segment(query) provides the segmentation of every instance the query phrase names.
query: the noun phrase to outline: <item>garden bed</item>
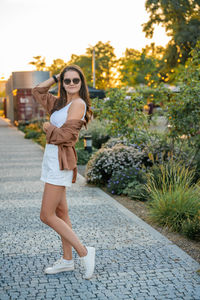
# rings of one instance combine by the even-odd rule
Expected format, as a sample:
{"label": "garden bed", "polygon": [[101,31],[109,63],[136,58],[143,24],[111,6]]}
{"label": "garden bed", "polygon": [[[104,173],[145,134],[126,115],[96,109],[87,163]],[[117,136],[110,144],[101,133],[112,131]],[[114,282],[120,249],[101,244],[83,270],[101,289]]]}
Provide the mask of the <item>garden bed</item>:
{"label": "garden bed", "polygon": [[[132,212],[151,226],[179,247],[188,254],[194,259],[198,262],[200,263],[200,242],[191,240],[177,233],[173,232],[171,232],[166,228],[159,227],[158,225],[149,220],[148,215],[148,210],[145,202],[138,201],[132,200],[127,197],[123,196],[112,195],[108,193],[113,198]],[[103,188],[104,192],[107,190]]]}
{"label": "garden bed", "polygon": [[[146,202],[136,201],[129,198],[125,196],[121,196],[115,195],[108,193],[106,188],[102,187],[101,189],[125,207],[147,223],[179,247],[194,259],[198,262],[200,263],[200,242],[192,240],[189,239],[179,234],[174,232],[170,232],[170,230],[166,228],[160,227],[156,224],[151,221],[148,216],[148,210]],[[78,172],[83,176],[84,176],[85,170],[85,166],[81,165],[83,166],[78,166]]]}

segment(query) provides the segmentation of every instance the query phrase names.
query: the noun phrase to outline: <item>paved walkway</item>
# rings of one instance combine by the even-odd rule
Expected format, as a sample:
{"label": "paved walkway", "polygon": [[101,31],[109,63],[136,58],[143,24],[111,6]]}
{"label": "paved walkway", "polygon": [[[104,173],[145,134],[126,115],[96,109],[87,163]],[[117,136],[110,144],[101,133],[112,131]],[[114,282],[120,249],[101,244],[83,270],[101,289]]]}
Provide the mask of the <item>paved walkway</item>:
{"label": "paved walkway", "polygon": [[87,186],[83,177],[79,174],[77,183],[68,191],[67,198],[69,203],[71,220],[75,231],[83,242],[87,245],[95,246],[97,251],[95,274],[90,281],[82,279],[82,272],[77,255],[74,251],[76,266],[75,272],[62,273],[55,275],[45,275],[43,271],[44,267],[52,263],[62,254],[60,238],[54,231],[40,221],[39,214],[43,187],[43,183],[39,181],[41,163],[43,153],[41,148],[32,141],[24,139],[23,134],[13,127],[3,126],[0,129],[0,229],[1,233],[0,272],[0,300],[12,299],[42,300],[49,299],[55,300],[96,299],[100,300],[107,299],[132,299],[139,300],[144,299],[148,300],[155,299],[200,299],[200,277],[195,271],[200,268],[199,264],[179,248],[151,227],[99,189]]}

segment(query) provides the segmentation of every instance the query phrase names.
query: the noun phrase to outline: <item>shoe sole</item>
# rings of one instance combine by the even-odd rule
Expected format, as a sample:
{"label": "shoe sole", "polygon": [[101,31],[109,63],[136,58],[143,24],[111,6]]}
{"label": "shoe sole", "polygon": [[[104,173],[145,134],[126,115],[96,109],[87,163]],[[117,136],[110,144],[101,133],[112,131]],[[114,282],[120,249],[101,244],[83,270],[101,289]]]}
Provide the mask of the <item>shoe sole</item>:
{"label": "shoe sole", "polygon": [[92,274],[89,276],[83,276],[85,277],[83,278],[88,280],[92,278],[94,272],[95,266],[95,248],[93,248],[91,252],[94,258],[93,263],[92,270]]}
{"label": "shoe sole", "polygon": [[52,271],[44,271],[45,274],[56,274],[61,272],[72,271],[74,270],[74,267],[70,267],[72,268],[69,267],[68,268],[64,268],[57,270],[50,272]]}

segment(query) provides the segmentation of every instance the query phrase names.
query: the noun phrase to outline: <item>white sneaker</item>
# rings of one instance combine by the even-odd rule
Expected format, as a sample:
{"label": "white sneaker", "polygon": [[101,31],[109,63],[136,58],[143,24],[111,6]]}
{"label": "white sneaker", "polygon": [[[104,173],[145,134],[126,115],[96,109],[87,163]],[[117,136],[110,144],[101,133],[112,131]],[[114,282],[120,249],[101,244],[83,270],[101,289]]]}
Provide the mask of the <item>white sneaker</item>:
{"label": "white sneaker", "polygon": [[95,263],[95,248],[93,247],[86,247],[86,248],[88,252],[86,256],[82,257],[80,257],[81,261],[82,264],[85,269],[85,271],[84,278],[86,279],[90,279],[92,276],[94,271]]}
{"label": "white sneaker", "polygon": [[55,262],[54,263],[52,267],[49,267],[45,268],[44,272],[47,274],[55,274],[61,272],[67,271],[71,271],[74,270],[74,261],[72,260],[66,260],[62,258],[57,261]]}

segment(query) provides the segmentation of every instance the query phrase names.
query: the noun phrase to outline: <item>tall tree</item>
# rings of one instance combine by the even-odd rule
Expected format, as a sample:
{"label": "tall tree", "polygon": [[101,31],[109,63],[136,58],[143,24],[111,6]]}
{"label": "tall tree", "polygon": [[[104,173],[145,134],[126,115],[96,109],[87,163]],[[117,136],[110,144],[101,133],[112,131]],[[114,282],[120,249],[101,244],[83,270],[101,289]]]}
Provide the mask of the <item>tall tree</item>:
{"label": "tall tree", "polygon": [[147,46],[140,51],[133,49],[126,49],[124,57],[119,59],[119,66],[120,64],[119,70],[121,81],[123,85],[134,86],[138,84],[145,84],[152,85],[156,82],[160,81],[161,76],[159,73],[160,66],[160,62],[162,59],[164,51],[164,48],[160,46],[156,47],[154,43],[149,46]]}
{"label": "tall tree", "polygon": [[150,15],[149,19],[143,26],[143,30],[146,34],[146,38],[147,37],[151,38],[154,33],[154,26],[160,24],[165,28],[166,32],[171,38],[166,50],[165,60],[167,68],[176,67],[180,62],[184,64],[189,56],[190,51],[194,48],[197,42],[200,38],[200,17],[199,13],[200,7],[200,0],[146,0],[145,6],[147,11]]}
{"label": "tall tree", "polygon": [[114,48],[110,45],[110,42],[108,42],[104,43],[100,41],[93,47],[89,47],[86,49],[86,53],[88,57],[92,57],[93,49],[95,50],[95,61],[96,69],[95,67],[96,73],[95,71],[96,77],[96,87],[100,89],[107,89],[113,87],[113,76],[112,69],[115,65],[116,61],[116,57],[114,52]]}
{"label": "tall tree", "polygon": [[68,63],[72,64],[76,64],[80,66],[82,69],[86,77],[87,81],[90,86],[92,86],[93,82],[92,69],[92,62],[93,50],[95,50],[95,76],[96,88],[102,89],[106,89],[112,87],[113,85],[112,68],[114,67],[116,61],[116,57],[114,53],[114,49],[110,44],[110,42],[104,43],[100,41],[93,47],[91,46],[86,49],[86,54],[78,56],[79,55],[73,54],[72,55],[70,60]]}

